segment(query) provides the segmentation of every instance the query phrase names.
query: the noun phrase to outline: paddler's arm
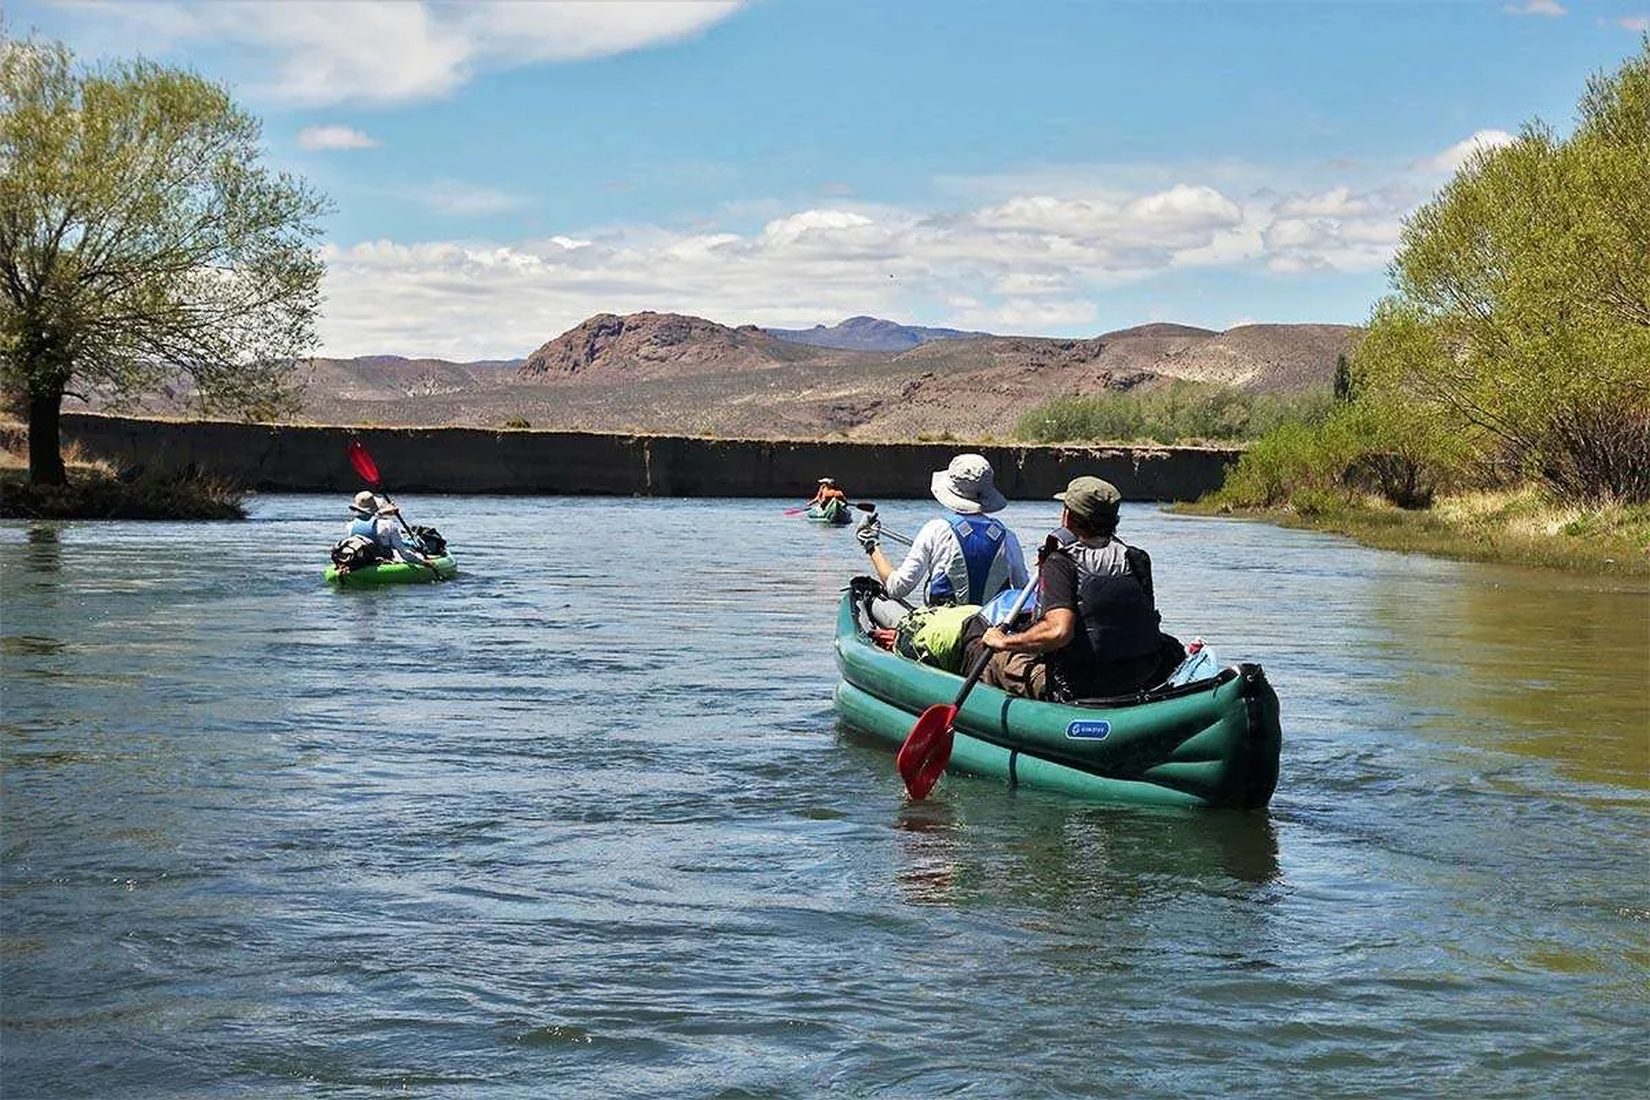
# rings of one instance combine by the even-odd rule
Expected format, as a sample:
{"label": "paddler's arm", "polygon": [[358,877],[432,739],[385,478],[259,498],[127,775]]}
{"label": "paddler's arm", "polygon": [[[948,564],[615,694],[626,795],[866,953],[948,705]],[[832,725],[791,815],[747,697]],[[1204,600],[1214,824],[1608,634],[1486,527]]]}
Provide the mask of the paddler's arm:
{"label": "paddler's arm", "polygon": [[884,553],[879,544],[869,555],[869,559],[879,581],[885,581],[894,571],[894,567]]}
{"label": "paddler's arm", "polygon": [[1075,636],[1078,624],[1077,574],[1075,564],[1068,555],[1060,552],[1049,552],[1044,557],[1035,582],[1042,586],[1038,596],[1043,615],[1023,632],[1009,634],[994,626],[981,637],[981,644],[987,648],[998,651],[1041,653],[1056,651],[1070,644]]}
{"label": "paddler's arm", "polygon": [[1025,631],[1015,634],[1008,634],[996,627],[989,629],[981,638],[981,645],[996,651],[1042,653],[1058,650],[1070,644],[1076,633],[1077,615],[1068,608],[1051,609],[1039,620]]}
{"label": "paddler's arm", "polygon": [[900,599],[917,592],[932,571],[934,562],[941,551],[940,540],[950,534],[945,520],[935,519],[930,521],[921,528],[901,563],[896,566],[883,554],[879,545],[870,556],[872,565],[889,598]]}

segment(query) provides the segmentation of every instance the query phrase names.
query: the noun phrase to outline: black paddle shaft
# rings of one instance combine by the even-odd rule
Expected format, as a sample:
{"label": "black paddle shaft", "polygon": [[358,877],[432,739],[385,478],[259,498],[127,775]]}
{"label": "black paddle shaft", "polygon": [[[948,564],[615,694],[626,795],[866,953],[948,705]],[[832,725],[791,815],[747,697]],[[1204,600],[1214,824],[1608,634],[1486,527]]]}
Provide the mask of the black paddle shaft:
{"label": "black paddle shaft", "polygon": [[[966,678],[962,687],[953,703],[953,707],[959,709],[982,675],[993,656],[993,650],[987,649]],[[1040,582],[1040,568],[1039,577],[1028,578],[1028,582],[1012,606],[1004,621],[1004,625],[1011,625],[1018,616],[1032,593]]]}

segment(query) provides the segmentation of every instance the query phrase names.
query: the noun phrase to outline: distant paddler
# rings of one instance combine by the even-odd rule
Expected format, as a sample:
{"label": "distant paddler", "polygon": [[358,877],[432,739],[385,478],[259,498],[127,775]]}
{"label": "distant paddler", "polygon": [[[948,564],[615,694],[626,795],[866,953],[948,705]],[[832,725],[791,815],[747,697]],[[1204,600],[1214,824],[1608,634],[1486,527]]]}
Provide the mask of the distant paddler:
{"label": "distant paddler", "polygon": [[840,489],[834,479],[830,477],[823,477],[818,480],[818,487],[814,496],[805,507],[817,507],[823,510],[833,501],[839,502],[845,507],[847,503],[847,497],[844,491]]}
{"label": "distant paddler", "polygon": [[352,517],[346,524],[345,539],[355,537],[370,540],[379,550],[385,560],[401,561],[433,567],[421,544],[409,540],[410,530],[405,528],[398,505],[381,500],[372,492],[363,490],[355,494],[349,507]]}

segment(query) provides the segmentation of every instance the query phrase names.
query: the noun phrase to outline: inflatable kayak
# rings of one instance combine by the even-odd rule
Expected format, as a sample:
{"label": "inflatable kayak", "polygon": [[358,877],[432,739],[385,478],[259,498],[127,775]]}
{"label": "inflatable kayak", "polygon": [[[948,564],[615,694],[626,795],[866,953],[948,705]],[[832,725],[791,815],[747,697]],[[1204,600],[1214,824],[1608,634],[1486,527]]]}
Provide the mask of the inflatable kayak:
{"label": "inflatable kayak", "polygon": [[458,573],[457,563],[449,553],[432,559],[433,567],[400,562],[384,562],[356,568],[340,573],[335,565],[328,565],[324,574],[325,581],[347,587],[426,583],[451,579]]}
{"label": "inflatable kayak", "polygon": [[[1010,784],[1049,789],[1096,800],[1181,806],[1255,808],[1266,806],[1277,783],[1281,742],[1278,699],[1258,664],[1239,664],[1202,680],[1087,705],[1069,705],[1016,698],[984,685],[975,686],[958,715],[948,772],[1002,779]],[[962,682],[959,676],[880,649],[867,635],[853,590],[841,602],[835,645],[841,678],[835,694],[840,719],[848,726],[898,747],[926,706],[952,702]]]}
{"label": "inflatable kayak", "polygon": [[837,525],[844,525],[852,522],[852,516],[849,508],[842,502],[838,500],[832,500],[823,505],[810,506],[805,513],[807,519],[814,522]]}

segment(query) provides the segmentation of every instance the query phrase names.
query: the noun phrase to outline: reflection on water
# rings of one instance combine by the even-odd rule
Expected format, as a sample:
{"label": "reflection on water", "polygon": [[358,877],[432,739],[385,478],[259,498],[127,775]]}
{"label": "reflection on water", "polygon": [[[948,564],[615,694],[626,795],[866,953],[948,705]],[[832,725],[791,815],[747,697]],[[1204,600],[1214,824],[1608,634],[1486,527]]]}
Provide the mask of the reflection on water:
{"label": "reflection on water", "polygon": [[43,525],[28,528],[26,535],[26,550],[22,557],[23,567],[33,573],[57,573],[61,568],[61,547],[58,527],[54,525]]}
{"label": "reflection on water", "polygon": [[[402,500],[449,536],[465,573],[449,585],[334,592],[319,577],[346,503],[340,498],[259,498],[250,523],[0,525],[0,979],[0,1074],[7,1096],[166,1095],[411,1094],[723,1096],[903,1095],[1639,1095],[1650,1072],[1645,761],[1645,589],[1371,552],[1325,536],[1127,508],[1124,531],[1152,552],[1166,626],[1265,666],[1283,701],[1283,774],[1269,813],[1187,813],[1100,806],[949,776],[929,802],[908,804],[888,753],[840,731],[830,705],[835,600],[844,578],[864,563],[850,536],[782,516],[786,501]],[[1053,519],[1052,505],[1018,504],[1004,516],[1029,546]],[[889,526],[914,531],[930,508],[885,504]]]}
{"label": "reflection on water", "polygon": [[1009,899],[1058,911],[1100,912],[1128,902],[1146,900],[1165,882],[1231,883],[1264,886],[1279,877],[1277,834],[1266,812],[1187,812],[1165,810],[1082,808],[1046,817],[1035,807],[1044,796],[1026,792],[1005,803],[994,799],[983,804],[996,812],[982,815],[977,807],[966,819],[955,803],[944,801],[907,802],[898,812],[896,826],[901,858],[899,883],[911,903],[991,907]]}
{"label": "reflection on water", "polygon": [[1650,610],[1643,592],[1608,580],[1510,568],[1480,568],[1447,583],[1429,587],[1425,601],[1405,604],[1414,597],[1396,589],[1375,605],[1397,637],[1408,637],[1440,659],[1415,665],[1405,677],[1405,690],[1427,714],[1425,725],[1445,736],[1478,746],[1533,755],[1558,762],[1565,773],[1580,780],[1650,789]]}

